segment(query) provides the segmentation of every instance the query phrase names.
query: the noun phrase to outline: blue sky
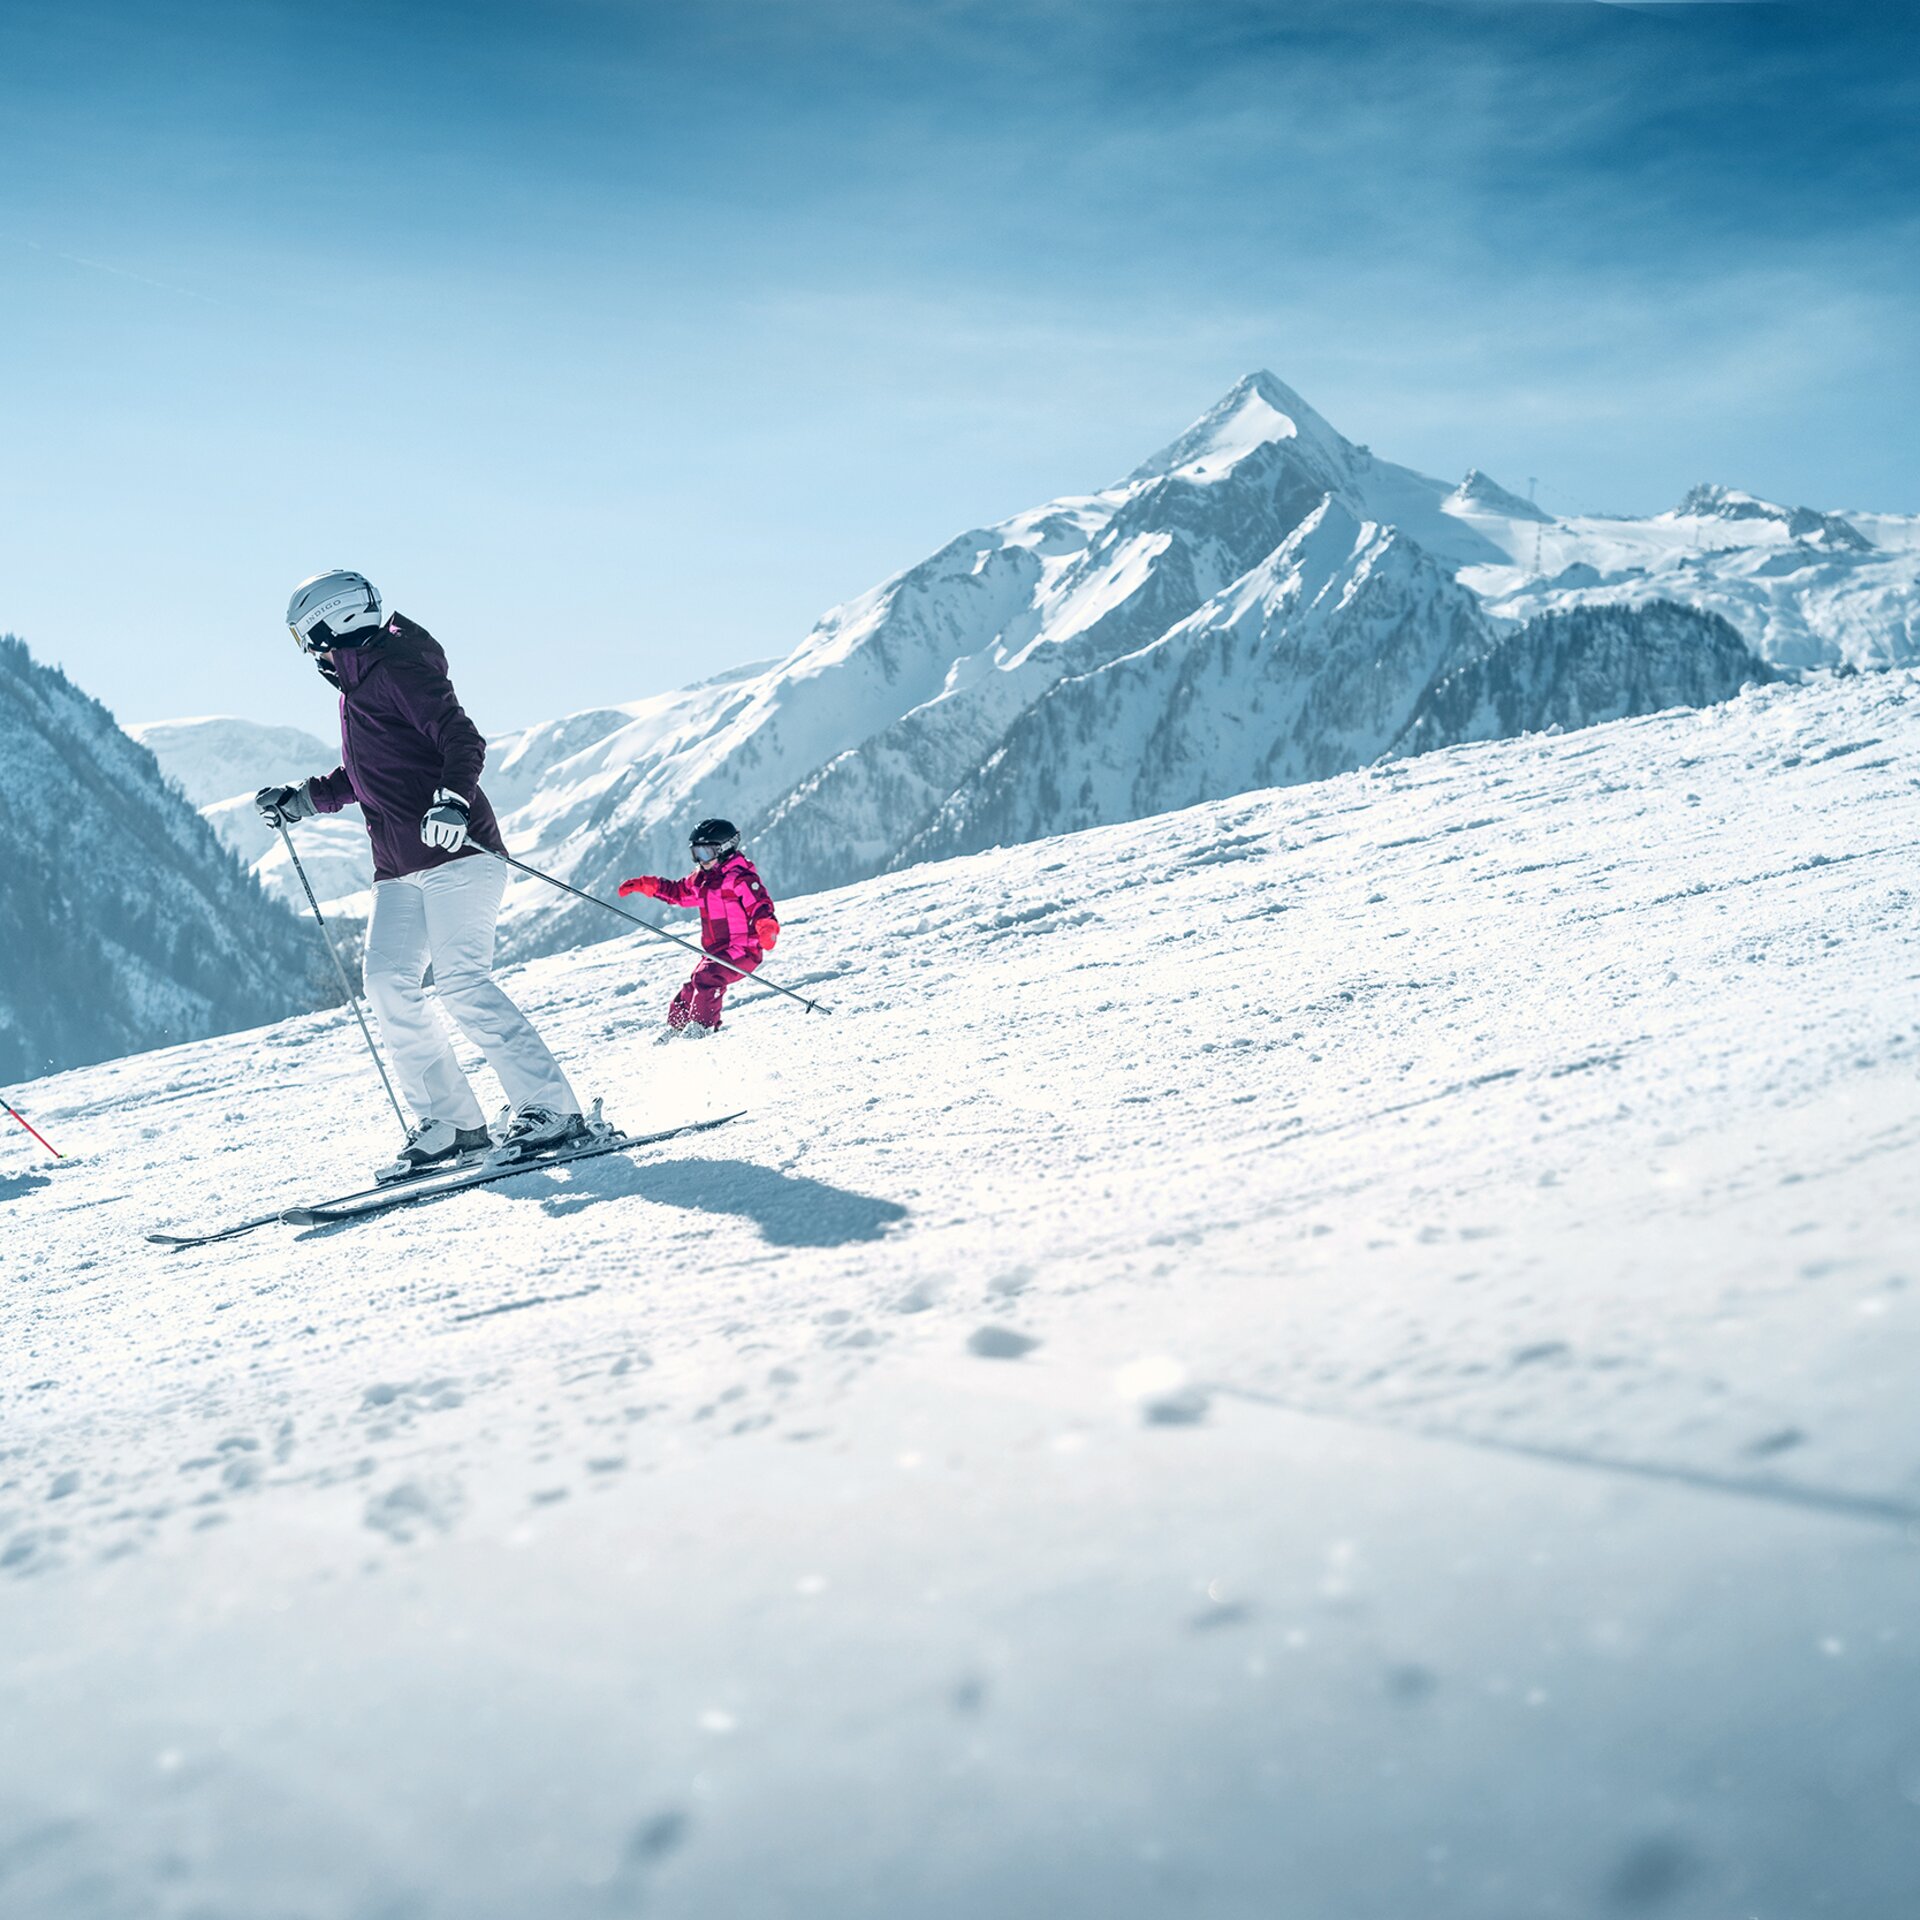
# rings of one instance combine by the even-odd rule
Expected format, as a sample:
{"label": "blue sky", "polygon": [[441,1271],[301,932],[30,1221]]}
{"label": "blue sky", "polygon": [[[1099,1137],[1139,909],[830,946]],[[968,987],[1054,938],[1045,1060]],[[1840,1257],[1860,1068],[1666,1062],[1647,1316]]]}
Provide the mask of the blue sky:
{"label": "blue sky", "polygon": [[0,621],[131,720],[217,710],[326,725],[326,707],[278,622],[292,582],[328,564],[358,565],[448,642],[467,703],[491,731],[787,650],[821,611],[974,524],[1120,476],[1252,367],[1270,366],[1355,440],[1443,476],[1476,464],[1560,509],[1656,510],[1701,478],[1824,505],[1920,510],[1914,355],[1920,340],[1920,56],[1905,8],[1504,0],[1477,5],[1135,0],[704,0],[386,6],[8,1],[0,11]]}

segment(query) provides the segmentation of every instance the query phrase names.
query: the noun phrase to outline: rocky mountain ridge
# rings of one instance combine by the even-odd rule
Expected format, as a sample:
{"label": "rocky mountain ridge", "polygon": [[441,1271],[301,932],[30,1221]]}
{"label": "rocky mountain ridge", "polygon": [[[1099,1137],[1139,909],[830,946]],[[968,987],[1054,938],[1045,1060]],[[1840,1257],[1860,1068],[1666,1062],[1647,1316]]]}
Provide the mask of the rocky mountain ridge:
{"label": "rocky mountain ridge", "polygon": [[[1920,523],[1779,505],[1723,487],[1696,487],[1675,510],[1648,519],[1556,518],[1475,468],[1452,487],[1352,443],[1282,381],[1253,373],[1124,480],[977,528],[827,614],[791,654],[681,690],[544,723],[496,738],[487,779],[518,853],[595,892],[638,870],[683,871],[687,823],[712,812],[738,820],[784,893],[836,885],[930,856],[1344,770],[1366,759],[1502,727],[1575,724],[1724,696],[1774,672],[1920,660]],[[605,916],[526,883],[510,896],[503,944],[513,954],[549,951],[606,934]],[[1586,608],[1614,608],[1608,620],[1566,618]]]}
{"label": "rocky mountain ridge", "polygon": [[0,947],[7,964],[0,986],[0,1082],[276,1020],[334,997],[315,938],[221,846],[210,826],[164,776],[154,757],[59,671],[34,660],[23,642],[0,635]]}

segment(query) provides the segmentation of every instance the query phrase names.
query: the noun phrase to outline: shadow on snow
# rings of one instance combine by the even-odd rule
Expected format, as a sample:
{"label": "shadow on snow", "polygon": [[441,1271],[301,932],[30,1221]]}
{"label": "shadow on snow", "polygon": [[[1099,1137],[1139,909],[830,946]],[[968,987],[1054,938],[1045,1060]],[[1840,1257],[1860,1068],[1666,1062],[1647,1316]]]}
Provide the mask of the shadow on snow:
{"label": "shadow on snow", "polygon": [[737,1215],[753,1221],[768,1244],[796,1247],[833,1247],[879,1239],[909,1212],[904,1205],[740,1160],[683,1159],[644,1165],[613,1157],[574,1168],[570,1182],[541,1201],[545,1212],[561,1217],[606,1199],[635,1196],[662,1205],[718,1215]]}

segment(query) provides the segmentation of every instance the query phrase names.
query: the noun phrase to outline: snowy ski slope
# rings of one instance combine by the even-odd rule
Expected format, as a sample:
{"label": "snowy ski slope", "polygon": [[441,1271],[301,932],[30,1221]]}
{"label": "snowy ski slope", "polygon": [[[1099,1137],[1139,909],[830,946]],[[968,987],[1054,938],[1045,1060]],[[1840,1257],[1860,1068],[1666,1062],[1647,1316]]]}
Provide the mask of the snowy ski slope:
{"label": "snowy ski slope", "polygon": [[518,1920],[608,1916],[1300,1916],[1305,1920],[1911,1915],[1920,1867],[1920,913],[1920,676],[1897,671],[1582,732],[1476,747],[891,876],[789,905],[778,960],[838,1008],[831,1018],[748,1000],[707,1047],[653,1044],[679,955],[626,941],[532,962],[511,979],[589,1090],[633,1129],[748,1105],[711,1143],[540,1175],[368,1224],[158,1255],[140,1234],[345,1188],[389,1146],[378,1087],[340,1012],[61,1075],[12,1096],[73,1159],[46,1166],[14,1132],[0,1146],[0,1913],[18,1916]]}

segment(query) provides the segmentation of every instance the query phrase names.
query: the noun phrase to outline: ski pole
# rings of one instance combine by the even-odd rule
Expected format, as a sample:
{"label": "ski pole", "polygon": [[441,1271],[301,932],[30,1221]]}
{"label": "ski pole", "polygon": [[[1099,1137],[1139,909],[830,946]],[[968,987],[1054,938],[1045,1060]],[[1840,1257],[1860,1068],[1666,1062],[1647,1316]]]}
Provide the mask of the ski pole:
{"label": "ski pole", "polygon": [[349,1006],[358,1024],[403,1131],[410,1143],[412,1135],[406,1119],[333,942],[322,912],[284,821],[276,823],[293,865],[299,877]]}
{"label": "ski pole", "polygon": [[[717,955],[711,954],[694,942],[674,934],[604,900],[506,854],[496,852],[495,856],[509,866],[569,894],[598,906],[663,939],[684,947],[704,960],[711,960],[723,966],[731,964]],[[831,1013],[832,1009],[756,972],[736,968],[743,979],[771,989],[797,1001],[809,1010]]]}
{"label": "ski pole", "polygon": [[65,1159],[63,1155],[16,1110],[4,1100],[0,1100],[0,1106],[45,1149],[57,1159]]}

